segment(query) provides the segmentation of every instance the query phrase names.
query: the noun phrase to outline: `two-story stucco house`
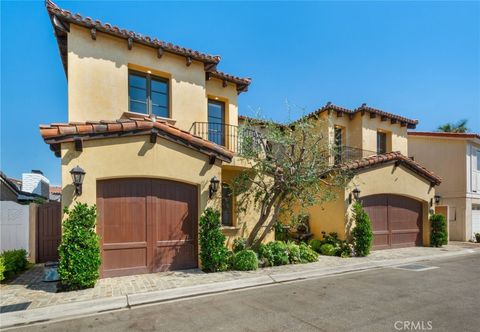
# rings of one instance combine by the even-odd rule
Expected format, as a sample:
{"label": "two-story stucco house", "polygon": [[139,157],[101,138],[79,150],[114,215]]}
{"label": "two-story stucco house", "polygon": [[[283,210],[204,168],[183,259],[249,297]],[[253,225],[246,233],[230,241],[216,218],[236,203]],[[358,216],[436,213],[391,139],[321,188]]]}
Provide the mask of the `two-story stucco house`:
{"label": "two-story stucco house", "polygon": [[[228,183],[238,170],[232,161],[237,144],[237,96],[248,89],[250,79],[233,76],[216,70],[221,58],[168,43],[60,9],[53,2],[47,1],[46,5],[54,30],[68,83],[68,122],[40,126],[41,135],[54,153],[61,158],[62,184],[62,206],[71,207],[76,201],[98,205],[97,231],[101,237],[102,259],[101,273],[102,277],[198,267],[198,218],[209,204],[223,205],[224,230],[230,238],[239,236],[248,231],[250,219],[246,216],[241,222],[233,222],[233,199],[229,193]],[[70,172],[77,165],[85,171],[81,195],[75,191]],[[213,190],[218,180],[218,193]]]}
{"label": "two-story stucco house", "polygon": [[[209,206],[221,207],[223,229],[229,245],[234,238],[247,236],[259,213],[253,210],[237,216],[235,212],[235,202],[230,185],[235,176],[249,165],[235,154],[242,146],[242,135],[249,135],[237,129],[244,119],[238,116],[237,96],[248,89],[250,79],[233,76],[216,70],[221,58],[164,42],[66,11],[47,0],[46,5],[54,30],[68,82],[68,122],[40,126],[41,135],[54,153],[61,158],[62,186],[62,206],[70,208],[76,202],[96,204],[98,209],[97,230],[101,238],[102,265],[101,276],[105,277],[198,267],[198,223],[200,214]],[[342,238],[347,237],[352,225],[349,213],[354,189],[360,190],[360,197],[372,219],[375,233],[375,249],[429,244],[428,217],[433,204],[434,186],[440,183],[439,178],[412,160],[408,159],[407,128],[414,128],[418,122],[363,105],[354,111],[328,104],[310,115],[308,119],[328,118],[328,126],[319,128],[325,131],[330,143],[342,148],[342,158],[334,162],[353,171],[356,175],[347,189],[338,192],[338,199],[323,206],[315,206],[310,209],[312,232],[319,238],[322,231],[339,233]],[[81,191],[72,183],[71,172],[78,165],[85,173]]]}
{"label": "two-story stucco house", "polygon": [[436,191],[440,206],[448,206],[449,230],[449,240],[467,241],[472,239],[475,233],[480,233],[480,135],[472,133],[417,132],[408,132],[409,156],[424,164],[444,179]]}
{"label": "two-story stucco house", "polygon": [[412,246],[429,245],[430,228],[429,219],[434,204],[435,186],[442,182],[439,177],[408,157],[407,128],[416,128],[417,121],[370,107],[364,104],[353,110],[327,103],[325,106],[306,116],[319,124],[318,129],[323,131],[325,137],[329,139],[330,145],[340,150],[335,163],[352,171],[355,175],[345,190],[339,190],[334,201],[311,207],[309,211],[311,230],[315,238],[321,238],[322,232],[337,232],[342,239],[348,237],[352,228],[351,206],[355,200],[355,192],[372,220],[374,238],[373,249],[381,249]]}

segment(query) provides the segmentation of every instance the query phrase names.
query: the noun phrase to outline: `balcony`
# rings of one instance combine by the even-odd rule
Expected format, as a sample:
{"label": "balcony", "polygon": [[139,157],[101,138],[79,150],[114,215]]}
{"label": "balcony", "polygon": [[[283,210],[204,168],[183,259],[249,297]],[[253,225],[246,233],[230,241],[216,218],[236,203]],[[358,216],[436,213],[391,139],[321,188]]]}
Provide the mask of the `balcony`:
{"label": "balcony", "polygon": [[340,164],[349,162],[362,159],[377,154],[377,152],[346,146],[339,146],[332,149],[331,157],[334,164]]}
{"label": "balcony", "polygon": [[240,153],[248,149],[251,151],[253,149],[260,149],[261,145],[261,134],[253,129],[231,125],[223,123],[201,122],[194,122],[189,131],[192,134],[213,142],[224,147],[236,153]]}

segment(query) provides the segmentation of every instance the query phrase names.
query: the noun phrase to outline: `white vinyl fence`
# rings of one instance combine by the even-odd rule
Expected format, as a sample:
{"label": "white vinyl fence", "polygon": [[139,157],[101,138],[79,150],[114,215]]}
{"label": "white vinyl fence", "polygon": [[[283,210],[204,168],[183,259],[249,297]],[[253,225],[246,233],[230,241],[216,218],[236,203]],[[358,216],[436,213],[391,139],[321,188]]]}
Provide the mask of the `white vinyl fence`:
{"label": "white vinyl fence", "polygon": [[29,250],[29,205],[23,205],[10,201],[0,201],[0,235],[1,233],[0,251],[16,249],[24,249]]}

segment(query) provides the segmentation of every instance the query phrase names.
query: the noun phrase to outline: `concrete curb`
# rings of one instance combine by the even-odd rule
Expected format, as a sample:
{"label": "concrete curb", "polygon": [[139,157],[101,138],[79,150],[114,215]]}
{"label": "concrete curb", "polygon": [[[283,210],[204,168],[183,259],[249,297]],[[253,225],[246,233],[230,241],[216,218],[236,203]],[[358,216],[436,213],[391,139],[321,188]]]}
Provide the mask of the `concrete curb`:
{"label": "concrete curb", "polygon": [[299,280],[310,279],[378,268],[389,267],[418,261],[459,256],[479,252],[469,249],[433,255],[377,261],[364,262],[347,266],[333,267],[328,267],[304,271],[272,274],[264,276],[239,279],[222,282],[185,287],[115,297],[64,304],[29,310],[11,312],[0,314],[0,329],[66,318],[134,307],[146,304],[158,303],[172,300],[230,291]]}

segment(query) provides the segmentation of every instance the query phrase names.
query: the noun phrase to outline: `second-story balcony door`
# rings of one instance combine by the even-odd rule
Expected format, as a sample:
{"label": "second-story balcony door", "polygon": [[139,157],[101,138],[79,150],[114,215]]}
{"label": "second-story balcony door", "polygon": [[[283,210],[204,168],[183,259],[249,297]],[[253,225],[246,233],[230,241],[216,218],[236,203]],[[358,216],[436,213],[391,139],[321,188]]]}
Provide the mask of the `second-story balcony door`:
{"label": "second-story balcony door", "polygon": [[340,127],[335,127],[334,130],[334,155],[335,163],[337,164],[341,162],[342,162],[343,135],[342,128]]}
{"label": "second-story balcony door", "polygon": [[208,140],[220,145],[225,146],[225,134],[224,130],[225,118],[225,105],[223,102],[209,99],[208,104]]}

